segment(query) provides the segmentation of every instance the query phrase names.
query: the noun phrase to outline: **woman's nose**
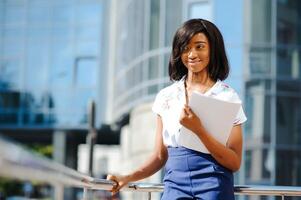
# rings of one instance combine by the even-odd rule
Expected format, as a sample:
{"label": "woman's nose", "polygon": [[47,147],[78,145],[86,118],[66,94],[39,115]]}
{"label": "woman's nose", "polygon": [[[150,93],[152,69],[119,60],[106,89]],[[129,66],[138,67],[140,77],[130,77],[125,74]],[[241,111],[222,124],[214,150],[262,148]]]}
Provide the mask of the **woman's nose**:
{"label": "woman's nose", "polygon": [[192,59],[196,58],[197,54],[196,53],[192,48],[189,52],[188,57],[190,59]]}

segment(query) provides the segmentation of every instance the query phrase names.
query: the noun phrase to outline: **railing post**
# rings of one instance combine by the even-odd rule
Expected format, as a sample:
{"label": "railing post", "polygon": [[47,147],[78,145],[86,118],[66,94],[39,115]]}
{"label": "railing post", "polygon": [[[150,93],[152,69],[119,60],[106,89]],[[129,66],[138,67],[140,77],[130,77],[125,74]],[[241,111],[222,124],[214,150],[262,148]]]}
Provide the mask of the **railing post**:
{"label": "railing post", "polygon": [[148,192],[148,200],[151,200],[151,192]]}
{"label": "railing post", "polygon": [[284,200],[284,197],[286,196],[282,195],[282,200]]}
{"label": "railing post", "polygon": [[87,188],[83,188],[83,200],[88,200],[88,189]]}

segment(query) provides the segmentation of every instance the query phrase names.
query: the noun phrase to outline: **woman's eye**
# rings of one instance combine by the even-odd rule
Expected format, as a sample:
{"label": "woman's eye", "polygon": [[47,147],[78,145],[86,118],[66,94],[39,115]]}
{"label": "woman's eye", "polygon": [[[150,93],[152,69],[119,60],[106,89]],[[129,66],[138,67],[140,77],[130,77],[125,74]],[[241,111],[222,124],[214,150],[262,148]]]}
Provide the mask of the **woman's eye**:
{"label": "woman's eye", "polygon": [[184,47],[183,52],[188,52],[189,51],[189,47]]}
{"label": "woman's eye", "polygon": [[201,49],[205,47],[204,45],[197,45],[197,49]]}

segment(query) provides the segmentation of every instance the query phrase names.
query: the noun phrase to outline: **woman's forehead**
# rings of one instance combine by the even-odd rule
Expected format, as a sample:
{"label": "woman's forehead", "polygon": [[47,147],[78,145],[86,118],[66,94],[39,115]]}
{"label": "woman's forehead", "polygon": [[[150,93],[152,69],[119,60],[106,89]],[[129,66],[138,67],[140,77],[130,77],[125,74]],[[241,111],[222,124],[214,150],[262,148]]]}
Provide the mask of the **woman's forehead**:
{"label": "woman's forehead", "polygon": [[189,43],[200,43],[198,42],[208,43],[208,41],[207,37],[204,33],[200,32],[201,33],[197,33],[190,39]]}

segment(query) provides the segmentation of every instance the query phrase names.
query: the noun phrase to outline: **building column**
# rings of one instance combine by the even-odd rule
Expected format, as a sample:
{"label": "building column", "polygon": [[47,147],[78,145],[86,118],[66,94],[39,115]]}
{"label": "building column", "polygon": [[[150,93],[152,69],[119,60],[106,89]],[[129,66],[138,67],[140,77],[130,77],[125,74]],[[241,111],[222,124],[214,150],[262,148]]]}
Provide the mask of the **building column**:
{"label": "building column", "polygon": [[[59,163],[64,165],[65,164],[66,140],[66,132],[62,131],[54,131],[53,134],[53,160]],[[64,186],[60,184],[57,184],[53,186],[54,188],[54,198],[57,200],[63,200],[64,198]]]}

